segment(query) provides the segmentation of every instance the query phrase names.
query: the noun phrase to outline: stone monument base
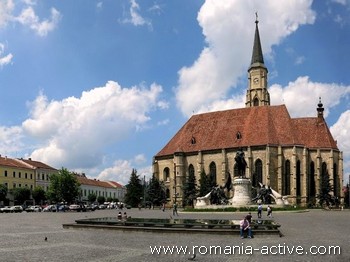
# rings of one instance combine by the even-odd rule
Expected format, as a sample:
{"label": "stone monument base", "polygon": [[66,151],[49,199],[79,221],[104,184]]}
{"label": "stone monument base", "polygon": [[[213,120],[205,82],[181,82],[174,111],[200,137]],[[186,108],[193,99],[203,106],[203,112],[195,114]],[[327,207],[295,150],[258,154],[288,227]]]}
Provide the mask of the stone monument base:
{"label": "stone monument base", "polygon": [[233,183],[234,196],[231,200],[230,198],[230,203],[233,207],[237,207],[248,206],[252,204],[251,201],[251,183],[250,179],[244,178],[237,178],[235,179],[234,179],[232,185]]}

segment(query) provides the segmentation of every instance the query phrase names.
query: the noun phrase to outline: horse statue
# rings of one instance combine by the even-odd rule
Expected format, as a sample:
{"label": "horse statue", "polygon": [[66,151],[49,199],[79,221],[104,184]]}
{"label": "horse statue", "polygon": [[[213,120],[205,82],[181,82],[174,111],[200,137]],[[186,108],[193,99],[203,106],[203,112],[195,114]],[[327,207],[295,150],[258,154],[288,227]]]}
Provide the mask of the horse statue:
{"label": "horse statue", "polygon": [[243,178],[245,178],[245,168],[246,170],[247,163],[244,157],[244,153],[242,149],[239,149],[236,154],[235,159],[237,165],[238,171],[238,175]]}

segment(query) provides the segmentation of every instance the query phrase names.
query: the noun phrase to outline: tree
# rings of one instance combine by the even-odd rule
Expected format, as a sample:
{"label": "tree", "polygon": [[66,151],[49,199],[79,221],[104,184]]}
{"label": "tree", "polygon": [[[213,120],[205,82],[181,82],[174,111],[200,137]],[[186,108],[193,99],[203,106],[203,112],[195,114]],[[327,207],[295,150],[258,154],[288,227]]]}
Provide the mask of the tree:
{"label": "tree", "polygon": [[15,202],[19,203],[21,205],[27,200],[31,199],[30,198],[31,193],[29,188],[25,187],[17,188],[12,189],[12,192]]}
{"label": "tree", "polygon": [[198,191],[196,181],[195,174],[191,172],[189,172],[189,174],[184,182],[183,187],[183,205],[186,206],[190,206],[194,207],[194,200],[196,199]]}
{"label": "tree", "polygon": [[210,186],[210,181],[204,170],[202,170],[200,174],[199,185],[199,196],[204,196],[209,193],[212,189],[211,184]]}
{"label": "tree", "polygon": [[151,202],[154,205],[161,205],[165,198],[165,193],[160,182],[155,176],[153,173],[152,178],[151,177],[147,190],[147,200]]}
{"label": "tree", "polygon": [[8,189],[4,184],[0,184],[0,201],[5,201],[7,196],[8,190]]}
{"label": "tree", "polygon": [[46,200],[46,194],[43,188],[39,186],[37,187],[35,187],[32,192],[32,196],[35,202],[35,204],[43,203],[41,202],[45,200]]}
{"label": "tree", "polygon": [[129,182],[126,186],[127,191],[125,197],[125,203],[133,207],[137,207],[140,203],[143,196],[143,187],[140,180],[138,175],[137,174],[137,170],[135,169],[133,169],[131,174]]}
{"label": "tree", "polygon": [[90,193],[88,196],[88,201],[91,203],[95,202],[97,198],[97,195],[94,193]]}
{"label": "tree", "polygon": [[333,198],[331,194],[329,193],[333,192],[333,186],[331,185],[329,175],[327,170],[322,174],[320,182],[320,192],[317,196],[317,198],[319,201],[319,205],[322,206],[326,205],[328,207],[333,202]]}
{"label": "tree", "polygon": [[98,196],[97,198],[97,202],[100,204],[104,204],[102,203],[106,202],[106,200],[104,196]]}
{"label": "tree", "polygon": [[53,202],[64,202],[71,203],[75,201],[79,195],[80,191],[80,185],[75,175],[70,172],[67,169],[63,168],[56,174],[52,174],[50,177],[50,182],[47,194],[48,198]]}

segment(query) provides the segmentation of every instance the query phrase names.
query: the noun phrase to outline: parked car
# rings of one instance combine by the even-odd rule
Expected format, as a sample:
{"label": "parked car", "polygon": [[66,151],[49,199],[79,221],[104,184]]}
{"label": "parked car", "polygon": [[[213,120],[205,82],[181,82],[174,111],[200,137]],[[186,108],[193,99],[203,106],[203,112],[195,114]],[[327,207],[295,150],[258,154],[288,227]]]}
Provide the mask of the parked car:
{"label": "parked car", "polygon": [[0,207],[0,212],[3,213],[10,213],[11,211],[11,207],[9,206],[5,206],[1,208]]}
{"label": "parked car", "polygon": [[41,212],[42,210],[42,208],[40,206],[36,205],[34,206],[30,206],[25,209],[26,212]]}
{"label": "parked car", "polygon": [[57,210],[56,205],[49,205],[47,206],[41,211],[46,212],[56,212]]}
{"label": "parked car", "polygon": [[10,209],[10,212],[13,213],[19,213],[23,211],[23,207],[18,205],[14,206],[13,205]]}

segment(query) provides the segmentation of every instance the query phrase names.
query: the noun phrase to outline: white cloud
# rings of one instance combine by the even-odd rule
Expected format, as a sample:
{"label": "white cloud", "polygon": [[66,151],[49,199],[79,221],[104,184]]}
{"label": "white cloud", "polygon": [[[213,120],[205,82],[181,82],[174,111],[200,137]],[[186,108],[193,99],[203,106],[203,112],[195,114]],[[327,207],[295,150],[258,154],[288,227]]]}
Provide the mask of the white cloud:
{"label": "white cloud", "polygon": [[32,158],[56,166],[63,166],[71,168],[90,168],[101,163],[102,159],[102,153],[105,148],[114,144],[135,131],[136,127],[144,125],[150,120],[149,112],[158,108],[158,98],[162,90],[161,86],[153,84],[148,88],[142,87],[122,88],[118,83],[110,81],[104,87],[100,87],[87,91],[83,92],[80,98],[70,97],[60,101],[50,101],[41,93],[31,105],[30,118],[23,122],[22,126],[24,130],[28,135],[36,138],[42,142],[31,155]]}
{"label": "white cloud", "polygon": [[16,16],[15,20],[24,25],[28,26],[33,30],[40,36],[45,36],[51,31],[55,29],[57,25],[61,18],[61,13],[54,8],[51,8],[51,15],[50,19],[47,19],[41,22],[39,18],[35,13],[34,9],[30,6],[26,8],[22,10],[21,14],[17,17]]}
{"label": "white cloud", "polygon": [[350,86],[346,86],[335,84],[312,82],[308,77],[304,76],[305,77],[299,77],[293,82],[289,82],[287,86],[283,87],[276,84],[271,86],[269,89],[271,104],[286,104],[287,107],[292,117],[297,117],[316,116],[316,108],[320,96],[325,109],[324,114],[327,117],[331,108],[339,104],[341,99],[346,96],[349,96],[350,92]]}
{"label": "white cloud", "polygon": [[123,23],[129,23],[135,26],[141,26],[145,25],[149,27],[150,30],[152,30],[152,25],[150,21],[142,16],[139,12],[140,11],[140,7],[136,0],[130,0],[130,4],[131,4],[129,11],[129,13],[130,17],[122,20]]}
{"label": "white cloud", "polygon": [[0,151],[2,155],[6,155],[9,156],[15,154],[19,151],[23,149],[23,145],[21,141],[21,140],[23,136],[21,127],[17,126],[12,126],[14,127],[0,127]]}
{"label": "white cloud", "polygon": [[129,182],[130,176],[132,172],[132,169],[136,169],[140,180],[144,180],[143,179],[145,176],[146,180],[150,179],[152,175],[152,167],[150,166],[142,167],[138,169],[133,166],[135,164],[134,161],[122,160],[116,160],[113,164],[113,166],[105,169],[101,172],[98,174],[97,179],[105,181],[116,181],[124,185],[125,185]]}
{"label": "white cloud", "polygon": [[4,52],[5,48],[5,45],[1,43],[0,44],[0,67],[4,67],[3,66],[11,63],[12,61],[13,55],[11,53],[4,56],[2,56]]}
{"label": "white cloud", "polygon": [[14,6],[13,0],[3,0],[1,1],[0,2],[0,27],[2,27],[6,26],[9,21],[10,21],[12,17],[12,13],[14,9],[15,5]]}
{"label": "white cloud", "polygon": [[[211,107],[211,103],[217,100],[225,100],[230,87],[236,86],[239,78],[245,73],[248,68],[251,55],[255,27],[254,24],[254,14],[251,10],[258,10],[261,22],[259,25],[260,34],[263,45],[263,49],[266,54],[270,54],[272,46],[278,44],[281,40],[297,30],[300,25],[313,23],[315,19],[315,14],[311,9],[312,1],[277,1],[272,0],[266,1],[224,1],[206,0],[198,15],[198,20],[200,25],[203,29],[203,33],[208,46],[204,47],[198,59],[189,67],[183,67],[179,72],[179,77],[176,97],[178,106],[185,115],[191,115],[193,111],[197,111],[201,108],[206,107]],[[267,19],[274,16],[274,19]]]}

